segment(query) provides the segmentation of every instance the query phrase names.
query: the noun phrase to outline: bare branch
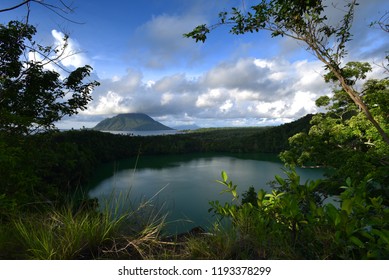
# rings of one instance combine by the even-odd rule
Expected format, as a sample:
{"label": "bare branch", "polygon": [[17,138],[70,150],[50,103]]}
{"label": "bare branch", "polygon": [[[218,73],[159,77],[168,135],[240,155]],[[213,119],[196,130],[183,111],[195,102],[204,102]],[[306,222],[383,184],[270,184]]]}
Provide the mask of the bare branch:
{"label": "bare branch", "polygon": [[3,12],[7,12],[18,8],[29,3],[30,2],[35,0],[27,0],[23,2],[12,7],[7,8],[3,9],[0,9],[0,13]]}
{"label": "bare branch", "polygon": [[26,0],[14,6],[6,8],[0,9],[0,13],[4,12],[8,12],[16,9],[21,7],[25,5],[28,6],[28,13],[27,17],[29,16],[30,12],[30,7],[31,3],[35,3],[40,5],[44,7],[54,13],[61,18],[66,20],[67,21],[77,24],[83,24],[83,22],[81,22],[75,21],[64,15],[68,15],[74,12],[74,8],[71,7],[71,5],[62,0],[58,0],[58,5],[51,4],[46,2],[43,0]]}

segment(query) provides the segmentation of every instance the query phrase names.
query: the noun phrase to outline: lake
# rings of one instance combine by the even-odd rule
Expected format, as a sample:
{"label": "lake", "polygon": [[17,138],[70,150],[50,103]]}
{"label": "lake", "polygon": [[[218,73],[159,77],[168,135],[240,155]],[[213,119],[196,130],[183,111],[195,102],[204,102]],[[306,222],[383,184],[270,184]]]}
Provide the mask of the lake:
{"label": "lake", "polygon": [[[239,193],[246,191],[250,186],[254,186],[256,190],[262,188],[269,191],[268,182],[273,180],[276,174],[283,175],[283,165],[276,155],[262,154],[222,154],[195,154],[188,155],[140,156],[138,160],[134,159],[120,161],[102,166],[96,173],[89,192],[89,197],[99,199],[100,203],[117,201],[112,196],[124,197],[128,192],[131,199],[121,203],[130,203],[135,207],[143,199],[152,199],[153,205],[164,213],[168,212],[168,219],[169,223],[167,228],[168,232],[182,232],[197,226],[207,227],[211,224],[212,216],[208,211],[210,200],[218,200],[223,203],[231,200],[231,195],[219,193],[224,189],[222,185],[215,181],[220,179],[221,170],[226,171],[230,180],[237,184]],[[311,179],[323,178],[324,169],[296,169],[301,177],[301,182]]]}

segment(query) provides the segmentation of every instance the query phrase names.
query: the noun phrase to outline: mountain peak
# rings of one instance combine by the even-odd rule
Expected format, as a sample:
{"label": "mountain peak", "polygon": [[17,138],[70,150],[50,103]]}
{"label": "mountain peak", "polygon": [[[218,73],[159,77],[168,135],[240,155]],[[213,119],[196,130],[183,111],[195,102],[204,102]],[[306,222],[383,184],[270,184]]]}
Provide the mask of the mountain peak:
{"label": "mountain peak", "polygon": [[123,113],[118,115],[111,118],[107,118],[99,123],[93,128],[94,130],[113,131],[143,131],[168,130],[172,130],[172,128],[166,126],[156,121],[149,116],[143,113]]}

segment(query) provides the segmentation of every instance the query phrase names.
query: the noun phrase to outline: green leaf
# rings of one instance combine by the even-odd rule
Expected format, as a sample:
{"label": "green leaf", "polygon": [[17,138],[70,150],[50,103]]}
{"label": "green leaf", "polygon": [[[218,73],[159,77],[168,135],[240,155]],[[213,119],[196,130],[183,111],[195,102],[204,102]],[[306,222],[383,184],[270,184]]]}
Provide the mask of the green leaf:
{"label": "green leaf", "polygon": [[380,237],[385,243],[389,245],[389,231],[385,231],[383,230],[381,231],[376,229],[372,229],[371,232],[371,233],[376,235]]}
{"label": "green leaf", "polygon": [[327,204],[325,207],[325,212],[331,221],[333,221],[336,226],[336,222],[335,222],[337,217],[339,216],[338,211],[335,206],[331,204]]}
{"label": "green leaf", "polygon": [[222,171],[221,174],[221,176],[224,182],[226,182],[228,180],[228,176],[226,172],[224,171]]}
{"label": "green leaf", "polygon": [[284,184],[285,186],[285,180],[278,175],[275,175],[275,178],[279,184],[283,186]]}
{"label": "green leaf", "polygon": [[216,181],[216,182],[221,184],[227,186],[227,183],[223,181],[217,180]]}
{"label": "green leaf", "polygon": [[342,201],[342,205],[341,209],[347,212],[348,215],[350,215],[352,211],[353,201],[354,200],[348,199]]}
{"label": "green leaf", "polygon": [[235,189],[234,189],[231,191],[234,198],[235,199],[239,198],[238,197],[237,193]]}
{"label": "green leaf", "polygon": [[346,180],[346,183],[348,187],[351,187],[352,185],[351,179],[349,176]]}
{"label": "green leaf", "polygon": [[258,200],[262,201],[264,198],[266,194],[266,193],[267,192],[262,189],[260,189],[257,194],[257,196]]}
{"label": "green leaf", "polygon": [[358,238],[354,236],[351,236],[349,239],[349,240],[360,248],[364,248],[365,246],[363,242]]}

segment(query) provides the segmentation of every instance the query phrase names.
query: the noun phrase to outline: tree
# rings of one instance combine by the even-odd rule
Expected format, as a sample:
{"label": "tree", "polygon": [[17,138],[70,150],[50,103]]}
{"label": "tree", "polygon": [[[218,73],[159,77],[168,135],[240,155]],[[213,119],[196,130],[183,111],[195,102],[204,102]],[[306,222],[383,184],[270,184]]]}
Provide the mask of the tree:
{"label": "tree", "polygon": [[[59,121],[62,117],[77,114],[79,110],[84,110],[91,99],[90,94],[95,86],[100,84],[95,81],[85,81],[93,68],[87,65],[67,72],[67,77],[62,77],[58,72],[48,69],[47,65],[54,64],[59,66],[67,45],[67,37],[64,38],[65,43],[62,48],[58,48],[42,46],[33,41],[36,30],[34,26],[16,21],[12,21],[5,25],[0,25],[0,132],[15,134],[26,135],[38,130],[46,130],[54,128],[54,122]],[[32,53],[44,58],[41,60],[31,59]]]}
{"label": "tree", "polygon": [[[312,126],[308,133],[299,133],[289,139],[290,148],[281,154],[282,159],[289,164],[296,165],[320,165],[334,168],[330,181],[334,183],[348,177],[357,182],[361,181],[367,178],[386,186],[389,184],[388,170],[389,166],[389,147],[355,104],[345,95],[344,88],[335,88],[333,97],[323,96],[316,101],[317,106],[326,108],[327,112],[323,114],[318,114],[313,117],[311,122]],[[362,89],[362,100],[370,109],[372,115],[387,129],[389,128],[389,79],[374,79],[364,82]],[[344,67],[344,74],[347,81],[351,84],[364,77],[366,72],[371,69],[370,64],[351,62]],[[330,80],[331,75],[325,77]]]}
{"label": "tree", "polygon": [[363,100],[362,93],[357,91],[352,84],[348,82],[345,72],[343,61],[347,54],[346,43],[350,41],[352,36],[350,32],[354,15],[355,8],[358,4],[356,0],[352,0],[347,3],[345,12],[340,24],[336,25],[329,24],[325,11],[326,7],[322,0],[308,0],[304,1],[298,0],[262,0],[256,5],[251,7],[251,11],[247,12],[236,7],[232,8],[231,12],[223,12],[219,13],[220,22],[209,27],[205,24],[197,26],[194,30],[183,35],[205,43],[208,34],[214,29],[221,25],[232,25],[230,32],[234,34],[242,34],[250,32],[257,32],[261,30],[266,30],[270,31],[273,37],[282,36],[287,36],[305,44],[308,50],[321,61],[323,62],[326,68],[332,75],[332,79],[340,84],[344,91],[359,108],[364,114],[368,120],[376,129],[387,145],[389,145],[389,135],[378,121],[374,117],[370,111],[370,109]]}

